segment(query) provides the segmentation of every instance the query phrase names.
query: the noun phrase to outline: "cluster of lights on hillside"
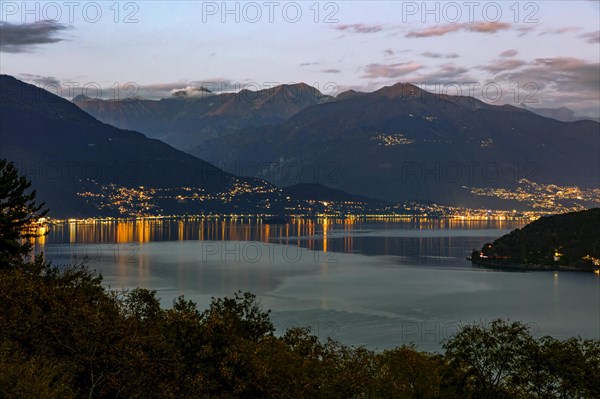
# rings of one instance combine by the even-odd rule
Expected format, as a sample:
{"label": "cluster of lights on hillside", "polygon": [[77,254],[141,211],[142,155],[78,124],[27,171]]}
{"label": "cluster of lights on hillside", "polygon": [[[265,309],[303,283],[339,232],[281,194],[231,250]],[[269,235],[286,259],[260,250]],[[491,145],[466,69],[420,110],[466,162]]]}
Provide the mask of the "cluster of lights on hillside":
{"label": "cluster of lights on hillside", "polygon": [[514,190],[502,188],[492,188],[488,187],[482,188],[469,188],[470,192],[476,195],[498,198],[508,200],[514,200],[525,203],[531,207],[544,213],[561,213],[585,210],[594,207],[600,206],[600,189],[590,189],[580,188],[576,186],[561,186],[553,184],[542,184],[531,181],[527,179],[522,179],[518,181],[519,186]]}

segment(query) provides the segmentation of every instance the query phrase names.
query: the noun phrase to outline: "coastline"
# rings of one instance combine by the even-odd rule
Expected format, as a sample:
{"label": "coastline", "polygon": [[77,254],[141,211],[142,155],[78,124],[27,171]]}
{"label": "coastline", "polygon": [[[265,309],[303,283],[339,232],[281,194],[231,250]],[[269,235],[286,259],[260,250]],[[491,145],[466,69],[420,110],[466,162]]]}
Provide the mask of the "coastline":
{"label": "coastline", "polygon": [[493,261],[480,259],[476,260],[470,257],[465,258],[470,261],[473,266],[510,271],[520,271],[524,272],[531,271],[567,271],[593,273],[598,274],[597,270],[599,270],[598,266],[583,266],[561,265],[526,264],[518,263],[513,263]]}

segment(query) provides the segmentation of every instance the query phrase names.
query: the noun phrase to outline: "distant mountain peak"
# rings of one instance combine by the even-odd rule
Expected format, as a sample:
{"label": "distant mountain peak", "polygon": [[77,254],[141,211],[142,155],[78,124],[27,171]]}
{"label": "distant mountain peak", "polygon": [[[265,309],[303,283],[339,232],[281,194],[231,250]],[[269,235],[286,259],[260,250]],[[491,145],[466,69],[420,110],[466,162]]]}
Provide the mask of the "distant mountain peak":
{"label": "distant mountain peak", "polygon": [[81,101],[88,101],[95,100],[90,97],[86,96],[82,94],[81,94],[74,97],[73,96],[72,102],[76,102],[74,103]]}
{"label": "distant mountain peak", "polygon": [[580,120],[597,120],[591,117],[581,116],[577,116],[574,111],[566,107],[562,106],[558,108],[537,108],[529,106],[523,103],[518,106],[523,109],[544,117],[550,118],[565,122],[572,122]]}
{"label": "distant mountain peak", "polygon": [[336,100],[343,100],[362,95],[366,94],[366,93],[354,90],[353,89],[349,89],[340,93],[335,96]]}
{"label": "distant mountain peak", "polygon": [[414,84],[408,83],[399,82],[391,86],[386,86],[374,92],[372,94],[383,96],[390,98],[403,97],[414,96],[418,96],[423,95],[424,91]]}

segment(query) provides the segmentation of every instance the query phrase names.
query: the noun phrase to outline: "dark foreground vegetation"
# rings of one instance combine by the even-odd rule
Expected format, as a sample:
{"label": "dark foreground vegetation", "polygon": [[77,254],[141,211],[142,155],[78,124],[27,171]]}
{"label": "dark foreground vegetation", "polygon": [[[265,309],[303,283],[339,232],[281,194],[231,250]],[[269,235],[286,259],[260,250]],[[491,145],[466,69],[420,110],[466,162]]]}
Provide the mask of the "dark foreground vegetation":
{"label": "dark foreground vegetation", "polygon": [[307,328],[293,328],[276,337],[269,315],[250,293],[237,293],[233,298],[215,298],[207,310],[199,310],[194,303],[179,297],[171,309],[162,309],[153,291],[137,289],[128,292],[112,291],[102,286],[100,277],[79,264],[61,268],[47,263],[40,257],[28,258],[31,247],[23,237],[32,234],[31,225],[44,210],[35,204],[35,194],[26,196],[27,182],[18,177],[12,165],[0,162],[0,398],[379,398],[600,398],[600,340],[570,339],[562,342],[547,336],[536,340],[524,324],[497,320],[485,325],[466,325],[444,345],[444,354],[424,353],[408,345],[381,352],[345,346],[335,341],[320,342]]}

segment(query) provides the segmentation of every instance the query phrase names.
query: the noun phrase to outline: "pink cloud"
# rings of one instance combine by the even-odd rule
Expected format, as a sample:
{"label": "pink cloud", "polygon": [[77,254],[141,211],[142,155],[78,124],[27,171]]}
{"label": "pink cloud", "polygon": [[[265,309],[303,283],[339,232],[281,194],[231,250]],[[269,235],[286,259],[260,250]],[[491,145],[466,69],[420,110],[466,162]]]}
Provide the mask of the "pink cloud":
{"label": "pink cloud", "polygon": [[513,57],[517,55],[518,51],[515,49],[510,49],[500,53],[501,58],[502,57]]}
{"label": "pink cloud", "polygon": [[510,29],[511,25],[507,23],[497,22],[479,22],[475,23],[449,24],[428,28],[416,31],[412,31],[406,34],[406,37],[412,38],[431,37],[442,36],[453,32],[462,31],[460,30],[481,33],[494,33],[503,30]]}
{"label": "pink cloud", "polygon": [[396,78],[413,72],[422,68],[424,65],[412,62],[411,62],[409,63],[383,64],[378,64],[376,63],[367,65],[365,69],[366,69],[366,73],[362,78],[378,78],[382,77],[387,78]]}
{"label": "pink cloud", "polygon": [[510,59],[508,60],[498,61],[486,66],[481,68],[485,70],[491,72],[496,73],[504,71],[513,70],[527,64],[525,61],[514,59]]}

